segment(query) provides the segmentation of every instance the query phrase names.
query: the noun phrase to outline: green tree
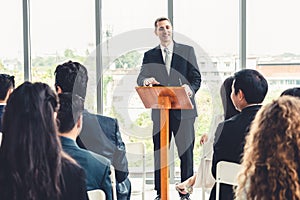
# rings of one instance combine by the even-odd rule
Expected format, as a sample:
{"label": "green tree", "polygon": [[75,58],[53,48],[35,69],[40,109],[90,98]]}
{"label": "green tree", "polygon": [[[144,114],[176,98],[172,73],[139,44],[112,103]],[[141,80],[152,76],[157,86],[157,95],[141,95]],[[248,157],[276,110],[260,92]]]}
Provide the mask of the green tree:
{"label": "green tree", "polygon": [[140,64],[142,56],[143,55],[139,52],[135,50],[130,52],[129,52],[121,56],[115,60],[116,68],[133,68]]}
{"label": "green tree", "polygon": [[76,57],[74,51],[70,49],[66,49],[64,52],[64,56],[67,58],[75,58]]}

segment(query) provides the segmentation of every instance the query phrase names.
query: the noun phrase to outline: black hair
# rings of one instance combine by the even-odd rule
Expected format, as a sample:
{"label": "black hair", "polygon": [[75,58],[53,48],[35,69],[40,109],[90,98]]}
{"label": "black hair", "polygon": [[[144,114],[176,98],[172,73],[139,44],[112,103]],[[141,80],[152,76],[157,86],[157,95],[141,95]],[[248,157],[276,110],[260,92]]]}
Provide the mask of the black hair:
{"label": "black hair", "polygon": [[246,100],[248,104],[253,104],[262,103],[267,93],[268,89],[268,84],[265,78],[258,71],[250,69],[244,69],[239,71],[234,74],[234,87],[235,93],[236,95],[240,89],[244,94]]}
{"label": "black hair", "polygon": [[83,65],[77,62],[69,61],[57,66],[55,72],[54,71],[55,77],[55,86],[57,91],[57,85],[61,88],[63,93],[67,92],[78,95],[82,98],[85,99],[87,86],[88,79],[88,75],[87,70]]}
{"label": "black hair", "polygon": [[240,112],[236,110],[235,106],[234,106],[230,96],[232,91],[232,84],[234,79],[231,75],[230,77],[226,78],[221,86],[220,93],[223,106],[224,114],[224,118],[225,120],[230,118],[235,115],[239,113]]}
{"label": "black hair", "polygon": [[163,21],[167,20],[168,21],[171,23],[171,22],[168,18],[164,17],[159,17],[161,18],[157,18],[154,23],[155,30],[157,27],[157,23]]}
{"label": "black hair", "polygon": [[11,76],[7,74],[0,74],[0,100],[5,100],[5,99],[7,95],[7,93],[9,89],[14,89],[15,85],[15,83],[14,76]]}
{"label": "black hair", "polygon": [[77,95],[73,95],[70,93],[61,93],[63,94],[59,94],[59,99],[60,107],[57,115],[58,125],[58,129],[60,133],[66,133],[73,129],[73,128],[78,120],[82,114],[84,107],[84,101],[81,97]]}
{"label": "black hair", "polygon": [[3,117],[3,138],[0,150],[0,189],[1,199],[20,200],[18,199],[27,200],[50,199],[56,200],[60,199],[62,185],[61,181],[62,165],[62,149],[57,134],[57,129],[54,117],[54,113],[57,109],[58,105],[56,93],[46,84],[42,83],[35,83],[25,82],[15,89],[8,100]]}
{"label": "black hair", "polygon": [[284,90],[280,96],[287,95],[291,96],[300,97],[300,88],[298,87],[293,87],[295,88],[286,89],[285,92]]}

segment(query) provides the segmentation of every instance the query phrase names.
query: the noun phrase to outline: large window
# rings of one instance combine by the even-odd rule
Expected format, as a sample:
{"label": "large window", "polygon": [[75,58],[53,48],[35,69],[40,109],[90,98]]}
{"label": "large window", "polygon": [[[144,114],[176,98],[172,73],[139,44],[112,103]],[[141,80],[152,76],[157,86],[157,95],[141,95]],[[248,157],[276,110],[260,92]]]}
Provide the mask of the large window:
{"label": "large window", "polygon": [[[298,10],[300,2],[296,0],[279,1],[263,0],[265,1],[253,0],[247,2],[247,65],[260,71],[267,77],[270,87],[266,101],[277,98],[283,90],[290,87],[299,86],[300,78],[300,48],[299,41],[300,29],[297,25],[300,14]],[[248,63],[252,60],[252,64]]]}
{"label": "large window", "polygon": [[14,0],[9,1],[0,1],[0,25],[1,29],[0,34],[0,73],[6,73],[15,76],[16,85],[22,84],[24,80],[23,61],[23,37],[22,32],[23,34],[22,23],[22,1]]}
{"label": "large window", "polygon": [[[54,0],[48,1],[30,0],[31,31],[32,75],[32,81],[41,81],[46,82],[53,87],[54,81],[53,73],[57,65],[69,60],[78,61],[84,64],[90,54],[95,50],[95,16],[94,1],[76,0],[78,1],[68,0]],[[96,95],[95,66],[86,65],[89,75],[89,79],[88,94],[94,94],[92,95],[87,95],[86,107],[95,111],[96,101]]]}
{"label": "large window", "polygon": [[108,115],[117,117],[119,121],[123,133],[129,136],[140,138],[150,138],[152,133],[151,130],[150,110],[146,110],[140,100],[135,90],[136,81],[141,65],[143,54],[145,51],[155,46],[159,43],[154,34],[154,22],[156,18],[163,16],[167,16],[167,1],[156,0],[153,2],[137,0],[124,1],[108,0],[103,0],[103,36],[104,44],[103,55],[104,69],[103,73],[104,85],[103,89],[104,95],[104,113]]}
{"label": "large window", "polygon": [[[174,0],[174,38],[176,42],[188,44],[193,46],[195,50],[199,67],[202,75],[202,85],[196,96],[198,115],[195,124],[196,129],[195,158],[200,157],[199,153],[203,150],[198,143],[201,134],[208,133],[214,134],[214,127],[210,124],[215,124],[214,119],[218,117],[222,112],[220,97],[220,85],[224,79],[234,73],[237,68],[238,58],[239,24],[239,1],[233,0],[222,1],[216,0],[188,0],[186,1]],[[196,165],[200,159],[195,159]]]}

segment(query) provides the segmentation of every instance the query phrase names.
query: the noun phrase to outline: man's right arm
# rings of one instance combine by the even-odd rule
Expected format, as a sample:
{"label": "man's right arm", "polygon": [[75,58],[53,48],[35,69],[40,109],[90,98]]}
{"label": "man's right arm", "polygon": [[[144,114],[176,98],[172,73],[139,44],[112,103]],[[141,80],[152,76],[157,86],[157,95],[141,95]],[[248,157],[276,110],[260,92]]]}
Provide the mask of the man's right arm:
{"label": "man's right arm", "polygon": [[138,86],[144,86],[144,80],[147,78],[149,78],[149,73],[146,66],[144,66],[148,63],[149,63],[147,56],[147,55],[145,52],[144,55],[143,60],[140,72],[138,76],[137,81]]}

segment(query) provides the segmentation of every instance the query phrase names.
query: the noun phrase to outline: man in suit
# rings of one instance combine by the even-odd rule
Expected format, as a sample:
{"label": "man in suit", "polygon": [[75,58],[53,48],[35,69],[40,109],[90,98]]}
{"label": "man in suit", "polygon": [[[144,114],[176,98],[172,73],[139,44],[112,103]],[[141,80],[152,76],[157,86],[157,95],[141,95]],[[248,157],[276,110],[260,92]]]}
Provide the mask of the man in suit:
{"label": "man in suit", "polygon": [[[125,145],[122,139],[117,120],[109,117],[91,113],[84,109],[83,114],[83,126],[79,137],[77,137],[77,143],[81,148],[85,148],[95,153],[97,153],[109,159],[115,170],[117,185],[116,183],[117,196],[118,200],[129,200],[131,193],[131,184],[128,175],[128,162],[127,162]],[[58,93],[63,93],[68,92],[73,94],[77,94],[85,100],[88,78],[87,70],[81,63],[69,61],[60,65],[58,65],[55,71],[55,88]]]}
{"label": "man in suit", "polygon": [[[268,91],[268,84],[265,78],[260,73],[255,70],[245,69],[234,73],[234,80],[232,86],[231,100],[236,108],[240,113],[230,118],[219,124],[215,134],[220,136],[214,144],[214,150],[212,166],[212,173],[215,178],[216,176],[216,166],[219,161],[226,161],[240,163],[241,155],[243,152],[245,137],[249,131],[249,127],[261,105]],[[231,185],[221,184],[220,193],[220,199],[225,200],[232,200],[234,196]],[[214,186],[210,195],[210,200],[214,200],[215,198],[216,186]]]}
{"label": "man in suit", "polygon": [[[173,132],[181,163],[181,180],[182,182],[193,175],[193,156],[194,140],[195,136],[194,131],[194,123],[197,113],[194,97],[200,87],[201,81],[201,77],[193,47],[177,43],[172,38],[172,26],[170,20],[166,18],[158,18],[155,22],[155,33],[158,37],[160,41],[160,45],[146,52],[144,55],[142,67],[137,79],[137,84],[140,86],[152,86],[156,85],[171,86],[180,86],[184,87],[193,104],[194,108],[190,110],[170,110],[169,115],[170,123],[169,127],[170,133],[170,137]],[[160,111],[156,109],[152,109],[153,131],[154,154],[155,164],[155,190],[157,190],[157,197],[154,199],[160,199],[160,119]],[[189,199],[188,194],[184,195],[180,194],[181,199]]]}
{"label": "man in suit", "polygon": [[84,107],[84,99],[83,99],[77,95],[72,95],[72,93],[63,93],[59,95],[59,102],[60,106],[59,110],[57,114],[58,126],[58,130],[63,150],[73,158],[84,169],[86,176],[86,187],[88,191],[91,190],[100,189],[104,191],[106,196],[106,199],[111,200],[113,195],[112,186],[110,178],[110,161],[106,158],[100,155],[81,148],[76,144],[76,139],[81,131],[82,125],[82,114]]}
{"label": "man in suit", "polygon": [[10,95],[13,91],[15,87],[15,83],[14,76],[11,76],[7,74],[0,74],[0,132],[2,132],[2,117],[4,110],[4,108],[8,99]]}

